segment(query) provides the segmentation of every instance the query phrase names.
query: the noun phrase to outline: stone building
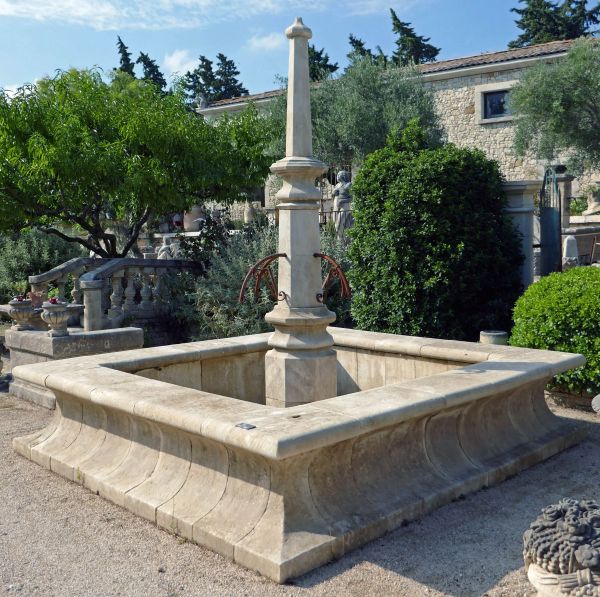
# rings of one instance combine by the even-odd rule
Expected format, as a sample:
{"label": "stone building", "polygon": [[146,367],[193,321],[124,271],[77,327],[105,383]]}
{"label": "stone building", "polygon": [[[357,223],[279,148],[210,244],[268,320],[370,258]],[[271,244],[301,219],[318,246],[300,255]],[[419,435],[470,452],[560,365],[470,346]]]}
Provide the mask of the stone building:
{"label": "stone building", "polygon": [[[556,41],[530,47],[483,54],[420,65],[424,81],[434,89],[438,112],[448,140],[458,145],[482,149],[489,157],[498,161],[504,175],[508,181],[542,179],[544,165],[531,157],[522,158],[515,155],[512,147],[514,123],[507,100],[511,87],[517,83],[525,71],[540,61],[555,61],[565,56],[572,41]],[[224,113],[243,110],[251,101],[260,109],[281,93],[281,89],[215,102],[198,111],[210,120]]]}

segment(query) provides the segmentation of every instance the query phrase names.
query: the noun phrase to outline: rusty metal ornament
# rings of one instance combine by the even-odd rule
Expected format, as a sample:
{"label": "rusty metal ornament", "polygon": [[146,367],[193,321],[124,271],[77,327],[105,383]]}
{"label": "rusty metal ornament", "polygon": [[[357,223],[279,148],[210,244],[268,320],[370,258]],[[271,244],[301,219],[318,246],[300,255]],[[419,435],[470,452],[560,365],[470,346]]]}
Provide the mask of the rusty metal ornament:
{"label": "rusty metal ornament", "polygon": [[314,253],[314,257],[325,260],[330,266],[323,284],[323,291],[317,294],[317,301],[323,303],[326,297],[327,292],[337,278],[340,283],[340,295],[342,299],[349,298],[351,297],[351,293],[350,286],[344,273],[341,267],[334,259],[327,255],[322,253]]}
{"label": "rusty metal ornament", "polygon": [[[255,299],[259,299],[261,282],[264,280],[272,300],[282,301],[287,299],[288,295],[283,291],[277,291],[277,284],[271,268],[272,263],[277,259],[281,257],[287,257],[286,253],[277,253],[266,256],[255,263],[248,271],[244,279],[239,295],[238,299],[240,303],[244,302],[247,290],[252,280],[254,279],[254,295]],[[330,266],[323,284],[323,291],[317,294],[317,301],[323,303],[329,289],[337,278],[340,283],[340,294],[341,298],[351,298],[351,293],[350,286],[344,273],[340,265],[331,257],[322,253],[314,253],[314,257],[325,260]]]}
{"label": "rusty metal ornament", "polygon": [[258,299],[260,292],[260,286],[263,279],[267,286],[271,299],[280,301],[285,299],[287,296],[283,291],[278,293],[277,286],[274,275],[271,269],[271,264],[277,259],[281,257],[287,257],[286,253],[275,253],[267,256],[259,260],[249,269],[244,279],[238,298],[239,303],[244,303],[246,292],[251,280],[254,278],[254,298]]}

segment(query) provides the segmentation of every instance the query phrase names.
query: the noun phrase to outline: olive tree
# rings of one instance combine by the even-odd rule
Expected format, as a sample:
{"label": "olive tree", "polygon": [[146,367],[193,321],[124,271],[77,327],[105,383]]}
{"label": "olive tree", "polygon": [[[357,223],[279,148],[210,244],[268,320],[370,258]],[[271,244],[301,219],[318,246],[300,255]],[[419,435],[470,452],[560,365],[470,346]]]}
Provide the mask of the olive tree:
{"label": "olive tree", "polygon": [[[356,55],[340,78],[331,78],[313,85],[311,92],[311,101],[313,132],[313,146],[315,156],[328,163],[339,165],[360,165],[368,154],[385,146],[387,137],[395,130],[402,130],[410,120],[416,118],[425,130],[430,142],[434,144],[440,139],[441,133],[436,112],[433,92],[425,86],[416,67],[399,67],[367,54],[363,56]],[[282,95],[271,103],[270,116],[277,134],[275,153],[281,153],[283,149],[286,97]]]}
{"label": "olive tree", "polygon": [[511,107],[518,118],[515,139],[515,146],[518,153],[523,154],[530,150],[539,158],[549,162],[562,154],[569,156],[570,168],[576,172],[585,166],[597,168],[600,164],[600,47],[596,39],[584,39],[575,43],[564,58],[554,64],[542,63],[526,72],[520,81],[510,92]]}

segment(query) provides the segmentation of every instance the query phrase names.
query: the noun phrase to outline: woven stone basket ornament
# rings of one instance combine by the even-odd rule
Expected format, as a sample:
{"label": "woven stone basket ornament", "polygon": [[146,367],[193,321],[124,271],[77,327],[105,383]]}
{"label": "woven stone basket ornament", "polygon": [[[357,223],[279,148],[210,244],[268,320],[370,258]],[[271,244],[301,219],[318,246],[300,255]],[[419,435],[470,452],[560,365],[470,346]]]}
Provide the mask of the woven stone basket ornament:
{"label": "woven stone basket ornament", "polygon": [[529,580],[537,590],[539,597],[581,597],[585,596],[600,597],[600,506],[593,501],[585,500],[580,501],[566,498],[558,503],[545,507],[540,515],[530,526],[523,536],[524,546],[523,554]]}

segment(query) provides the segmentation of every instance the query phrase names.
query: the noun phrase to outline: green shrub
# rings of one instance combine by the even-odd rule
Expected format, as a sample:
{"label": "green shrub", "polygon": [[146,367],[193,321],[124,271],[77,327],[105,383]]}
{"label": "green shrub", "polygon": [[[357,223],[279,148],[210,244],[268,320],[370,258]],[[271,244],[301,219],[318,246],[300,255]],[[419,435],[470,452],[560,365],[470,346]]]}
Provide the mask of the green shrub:
{"label": "green shrub", "polygon": [[[243,231],[232,236],[228,242],[219,246],[209,258],[210,265],[204,277],[193,279],[189,276],[180,276],[171,280],[167,301],[176,301],[176,315],[182,325],[188,329],[195,340],[221,338],[269,331],[273,328],[264,321],[264,316],[275,306],[263,284],[257,300],[254,296],[253,282],[249,285],[245,301],[240,305],[238,298],[244,277],[251,266],[263,257],[277,252],[278,229],[274,227],[260,227],[248,227]],[[326,302],[328,307],[336,312],[340,324],[348,325],[350,307],[348,300],[339,300],[335,285],[328,294]],[[324,233],[322,243],[323,252],[330,255],[344,266],[346,244]],[[276,277],[277,267],[276,261],[272,268]]]}
{"label": "green shrub", "polygon": [[0,236],[0,303],[4,304],[17,294],[29,291],[28,276],[43,273],[72,258],[84,256],[79,246],[38,230],[33,229],[28,231],[10,236]]}
{"label": "green shrub", "polygon": [[514,311],[514,326],[509,343],[514,346],[579,353],[583,354],[587,360],[587,365],[554,377],[553,384],[571,391],[596,393],[600,392],[600,303],[598,299],[600,292],[600,269],[592,267],[579,267],[560,273],[553,273],[530,286],[516,304]]}
{"label": "green shrub", "polygon": [[447,145],[435,148],[427,147],[423,130],[413,121],[402,133],[389,139],[386,147],[369,155],[353,184],[353,210],[355,221],[349,255],[352,264],[349,275],[353,293],[352,314],[358,328],[400,334],[476,340],[481,329],[510,329],[512,308],[521,288],[519,270],[522,260],[518,235],[504,211],[506,201],[502,188],[502,179],[497,163],[486,158],[481,151]]}

